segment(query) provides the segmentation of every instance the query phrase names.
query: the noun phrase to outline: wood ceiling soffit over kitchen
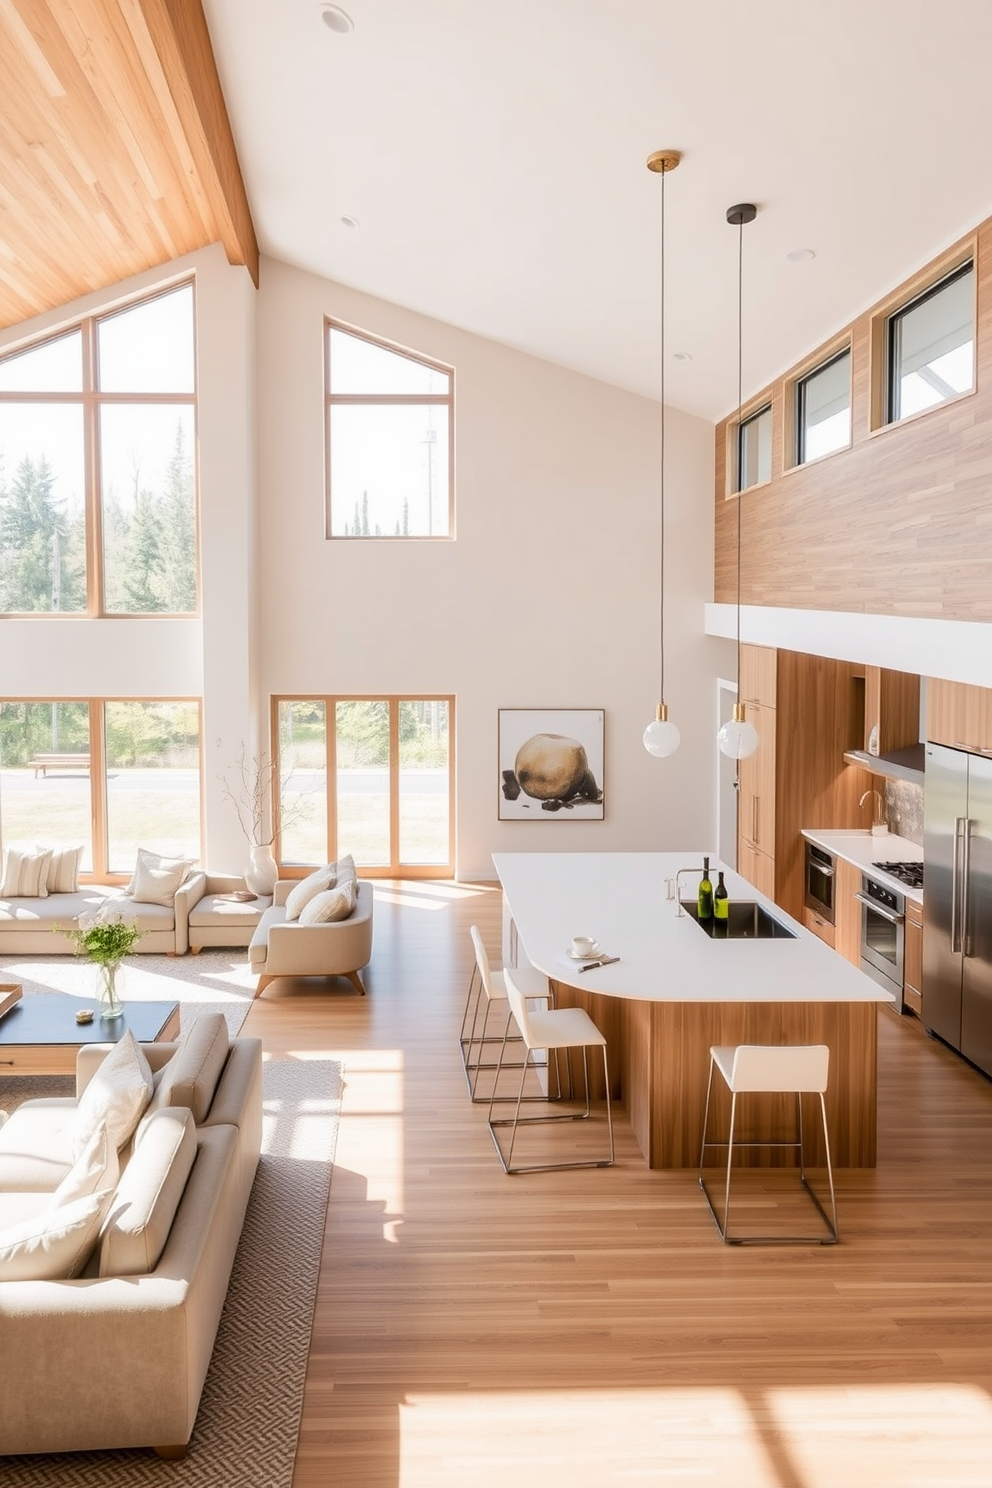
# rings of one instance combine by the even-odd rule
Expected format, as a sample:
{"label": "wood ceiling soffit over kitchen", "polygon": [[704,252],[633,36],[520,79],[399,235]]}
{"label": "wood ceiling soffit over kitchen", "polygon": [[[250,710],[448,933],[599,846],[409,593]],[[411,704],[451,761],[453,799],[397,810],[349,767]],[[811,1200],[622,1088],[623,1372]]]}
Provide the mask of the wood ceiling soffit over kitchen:
{"label": "wood ceiling soffit over kitchen", "polygon": [[258,246],[204,14],[198,0],[0,0],[0,301],[0,329],[218,241],[232,264],[244,264],[258,283]]}

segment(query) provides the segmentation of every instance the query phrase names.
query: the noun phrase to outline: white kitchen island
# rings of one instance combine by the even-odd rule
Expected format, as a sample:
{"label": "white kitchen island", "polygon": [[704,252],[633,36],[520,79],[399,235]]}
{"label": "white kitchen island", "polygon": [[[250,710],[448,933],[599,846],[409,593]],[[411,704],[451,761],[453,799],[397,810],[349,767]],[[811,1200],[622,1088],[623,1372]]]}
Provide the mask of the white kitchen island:
{"label": "white kitchen island", "polygon": [[[875,1165],[877,1005],[892,999],[883,990],[710,854],[711,878],[722,868],[731,901],[757,901],[795,938],[714,940],[666,894],[666,883],[680,868],[701,867],[702,854],[498,853],[493,859],[505,896],[510,961],[517,939],[523,956],[556,982],[558,1004],[584,1006],[607,1037],[614,1092],[623,1102],[643,1154],[651,1168],[695,1167],[698,1158],[711,1044],[824,1042],[831,1048],[828,1119],[834,1165],[859,1167]],[[763,1096],[750,1114],[755,1141],[792,1133],[794,1100]],[[567,957],[567,946],[577,933],[595,936],[605,950],[622,958],[615,964],[578,975]],[[694,900],[700,874],[682,874],[680,897]],[[753,1162],[769,1161],[767,1153],[751,1152]]]}

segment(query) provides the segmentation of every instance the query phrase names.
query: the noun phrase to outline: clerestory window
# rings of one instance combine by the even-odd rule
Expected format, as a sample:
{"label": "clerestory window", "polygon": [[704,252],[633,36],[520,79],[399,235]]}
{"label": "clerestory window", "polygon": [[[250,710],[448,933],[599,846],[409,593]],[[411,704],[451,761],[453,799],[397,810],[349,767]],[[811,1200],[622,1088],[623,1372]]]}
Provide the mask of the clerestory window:
{"label": "clerestory window", "polygon": [[326,326],[327,536],[334,539],[450,539],[454,533],[454,371],[450,367],[329,321]]}

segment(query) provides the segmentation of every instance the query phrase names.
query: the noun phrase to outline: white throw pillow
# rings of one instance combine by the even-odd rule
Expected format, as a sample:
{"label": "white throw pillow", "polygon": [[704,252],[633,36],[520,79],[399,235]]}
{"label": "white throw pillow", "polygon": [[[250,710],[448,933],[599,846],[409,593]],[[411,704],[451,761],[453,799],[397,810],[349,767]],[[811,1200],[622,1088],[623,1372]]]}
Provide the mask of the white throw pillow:
{"label": "white throw pillow", "polygon": [[[123,892],[125,896],[133,898],[137,902],[166,903],[172,905],[175,890],[190,877],[196,860],[164,856],[150,850],[138,848],[135,869],[131,879]],[[171,896],[168,900],[143,898],[138,894],[139,881],[153,892],[162,892],[163,883],[143,875],[143,870],[162,870],[171,877],[181,866],[182,870]]]}
{"label": "white throw pillow", "polygon": [[349,854],[337,861],[337,870],[336,885],[349,880],[355,881],[357,875],[353,856]]}
{"label": "white throw pillow", "polygon": [[299,917],[300,925],[320,924],[340,921],[348,918],[354,911],[357,898],[355,882],[351,880],[316,895],[304,908]]}
{"label": "white throw pillow", "polygon": [[336,879],[336,864],[329,864],[316,870],[296,884],[287,897],[285,905],[285,921],[297,920],[305,906],[318,894],[334,886]]}
{"label": "white throw pillow", "polygon": [[138,1275],[154,1272],[162,1255],[197,1152],[196,1127],[190,1110],[167,1108],[150,1116],[132,1157],[122,1175],[101,1236],[99,1274],[103,1276]]}
{"label": "white throw pillow", "polygon": [[113,1197],[114,1189],[107,1188],[78,1198],[57,1208],[49,1209],[0,1233],[0,1281],[46,1280],[67,1279],[80,1274],[95,1246],[103,1220]]}
{"label": "white throw pillow", "polygon": [[99,1190],[115,1187],[121,1174],[117,1151],[110,1140],[106,1123],[100,1121],[73,1166],[52,1194],[48,1208],[53,1210]]}
{"label": "white throw pillow", "polygon": [[0,893],[3,897],[48,897],[47,877],[52,856],[52,849],[38,850],[34,844],[10,845],[4,852],[3,872]]}
{"label": "white throw pillow", "polygon": [[84,846],[80,846],[57,848],[53,849],[47,877],[48,894],[63,893],[75,893],[78,889],[78,874]]}
{"label": "white throw pillow", "polygon": [[72,1147],[74,1160],[79,1158],[98,1125],[103,1121],[107,1125],[109,1141],[117,1151],[129,1140],[153,1093],[153,1076],[146,1058],[129,1028],[102,1062],[80,1096],[72,1125]]}
{"label": "white throw pillow", "polygon": [[163,858],[139,849],[134,876],[125,893],[136,903],[149,903],[171,907],[174,903],[175,893],[187,877],[192,866],[192,860]]}

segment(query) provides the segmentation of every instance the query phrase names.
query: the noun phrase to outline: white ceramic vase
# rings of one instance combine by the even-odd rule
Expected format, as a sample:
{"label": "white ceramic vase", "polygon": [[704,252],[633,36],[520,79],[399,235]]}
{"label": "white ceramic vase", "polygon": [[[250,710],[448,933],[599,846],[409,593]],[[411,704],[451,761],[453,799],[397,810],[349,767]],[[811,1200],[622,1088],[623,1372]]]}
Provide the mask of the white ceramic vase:
{"label": "white ceramic vase", "polygon": [[278,876],[278,871],[271,845],[257,845],[251,847],[249,865],[246,871],[246,883],[249,890],[258,895],[271,895]]}

